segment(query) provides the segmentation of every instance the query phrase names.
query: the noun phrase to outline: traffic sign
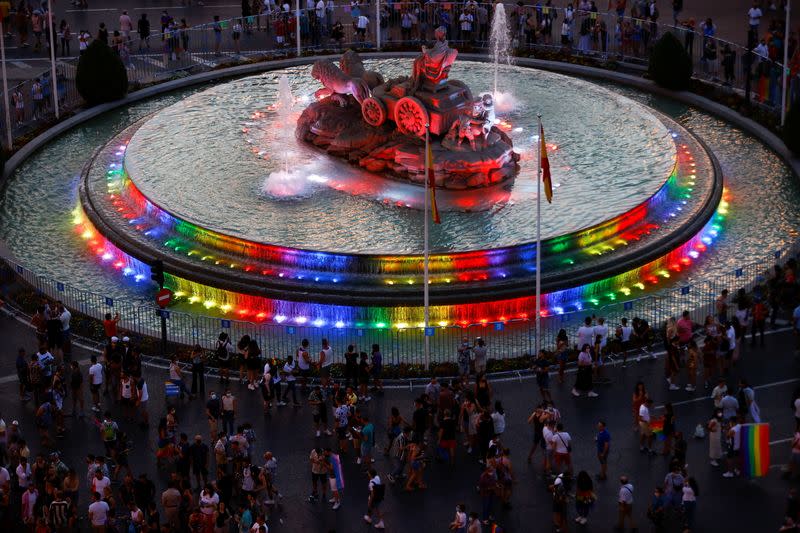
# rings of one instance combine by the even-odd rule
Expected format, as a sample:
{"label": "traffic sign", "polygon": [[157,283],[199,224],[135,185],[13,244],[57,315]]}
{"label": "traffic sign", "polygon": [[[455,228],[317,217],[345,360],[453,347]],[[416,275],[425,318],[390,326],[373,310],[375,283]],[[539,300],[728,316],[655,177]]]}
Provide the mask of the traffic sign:
{"label": "traffic sign", "polygon": [[424,332],[426,337],[433,337],[435,333],[435,328],[433,327],[426,327]]}
{"label": "traffic sign", "polygon": [[166,288],[163,288],[158,291],[156,295],[156,302],[159,307],[163,309],[169,304],[171,300],[173,295],[172,291]]}

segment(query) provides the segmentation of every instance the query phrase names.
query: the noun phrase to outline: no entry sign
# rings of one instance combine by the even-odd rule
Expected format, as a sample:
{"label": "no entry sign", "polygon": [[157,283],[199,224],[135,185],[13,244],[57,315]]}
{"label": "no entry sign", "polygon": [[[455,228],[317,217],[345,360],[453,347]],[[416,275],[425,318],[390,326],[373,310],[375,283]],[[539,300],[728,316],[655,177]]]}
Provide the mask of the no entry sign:
{"label": "no entry sign", "polygon": [[156,296],[156,301],[157,305],[163,309],[170,303],[173,293],[168,289],[164,288],[159,290]]}

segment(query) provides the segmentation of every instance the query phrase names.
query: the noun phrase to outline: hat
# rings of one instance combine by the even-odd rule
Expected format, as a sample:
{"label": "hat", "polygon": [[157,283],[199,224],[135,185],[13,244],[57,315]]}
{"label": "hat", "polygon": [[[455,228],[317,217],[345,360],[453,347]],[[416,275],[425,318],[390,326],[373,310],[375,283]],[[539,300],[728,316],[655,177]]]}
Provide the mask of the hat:
{"label": "hat", "polygon": [[19,422],[17,420],[13,420],[11,424],[13,426],[19,426]]}
{"label": "hat", "polygon": [[128,336],[124,336],[122,339],[123,342],[129,342],[130,340],[130,338]]}
{"label": "hat", "polygon": [[119,340],[120,339],[116,336],[112,336],[111,338],[111,342],[118,342]]}

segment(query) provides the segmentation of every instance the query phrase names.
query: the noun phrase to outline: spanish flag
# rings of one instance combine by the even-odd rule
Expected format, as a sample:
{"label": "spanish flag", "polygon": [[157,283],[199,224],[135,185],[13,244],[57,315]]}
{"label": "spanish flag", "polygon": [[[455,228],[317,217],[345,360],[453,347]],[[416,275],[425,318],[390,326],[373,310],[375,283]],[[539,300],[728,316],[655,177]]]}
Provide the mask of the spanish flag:
{"label": "spanish flag", "polygon": [[441,221],[437,205],[435,192],[436,188],[434,172],[433,157],[429,135],[426,134],[427,166],[427,173],[428,185],[430,196],[430,204],[433,223],[441,224]]}
{"label": "spanish flag", "polygon": [[544,134],[543,126],[540,123],[540,142],[542,178],[546,197],[548,203],[552,203],[552,196],[553,196],[551,175]]}

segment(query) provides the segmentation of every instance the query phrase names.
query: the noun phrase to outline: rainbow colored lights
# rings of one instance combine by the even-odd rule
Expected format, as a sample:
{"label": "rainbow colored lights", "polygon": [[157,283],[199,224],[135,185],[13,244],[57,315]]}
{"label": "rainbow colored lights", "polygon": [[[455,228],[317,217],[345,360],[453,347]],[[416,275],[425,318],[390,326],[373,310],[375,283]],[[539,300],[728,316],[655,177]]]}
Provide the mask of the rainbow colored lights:
{"label": "rainbow colored lights", "polygon": [[[298,285],[373,288],[419,294],[419,305],[349,306],[300,301],[287,287],[285,300],[223,290],[169,274],[166,285],[174,291],[177,305],[243,320],[323,327],[421,328],[424,316],[421,301],[422,258],[414,255],[379,256],[351,255],[301,250],[253,242],[214,232],[172,216],[143,195],[123,169],[126,143],[117,141],[105,150],[107,168],[103,185],[98,187],[109,218],[162,255],[179,257],[220,274],[235,276],[258,283],[259,279]],[[697,178],[699,171],[710,171],[705,155],[699,168],[694,153],[698,146],[688,137],[683,145],[675,132],[677,155],[674,171],[655,195],[630,211],[585,230],[544,241],[543,272],[564,272],[634,253],[641,244],[669,233],[698,209],[700,193],[709,191],[709,184]],[[727,190],[713,215],[700,232],[669,253],[625,273],[572,288],[552,291],[542,296],[542,316],[547,316],[602,306],[616,301],[633,299],[667,283],[700,259],[721,233],[730,206]],[[431,283],[445,290],[458,290],[468,298],[471,292],[505,279],[529,278],[535,270],[535,245],[527,244],[514,247],[448,254],[437,254],[431,257]],[[535,302],[531,295],[514,298],[430,307],[431,323],[439,326],[484,324],[530,318]],[[74,229],[100,263],[135,283],[148,282],[149,267],[113,244],[96,230],[79,205],[73,213]]]}

